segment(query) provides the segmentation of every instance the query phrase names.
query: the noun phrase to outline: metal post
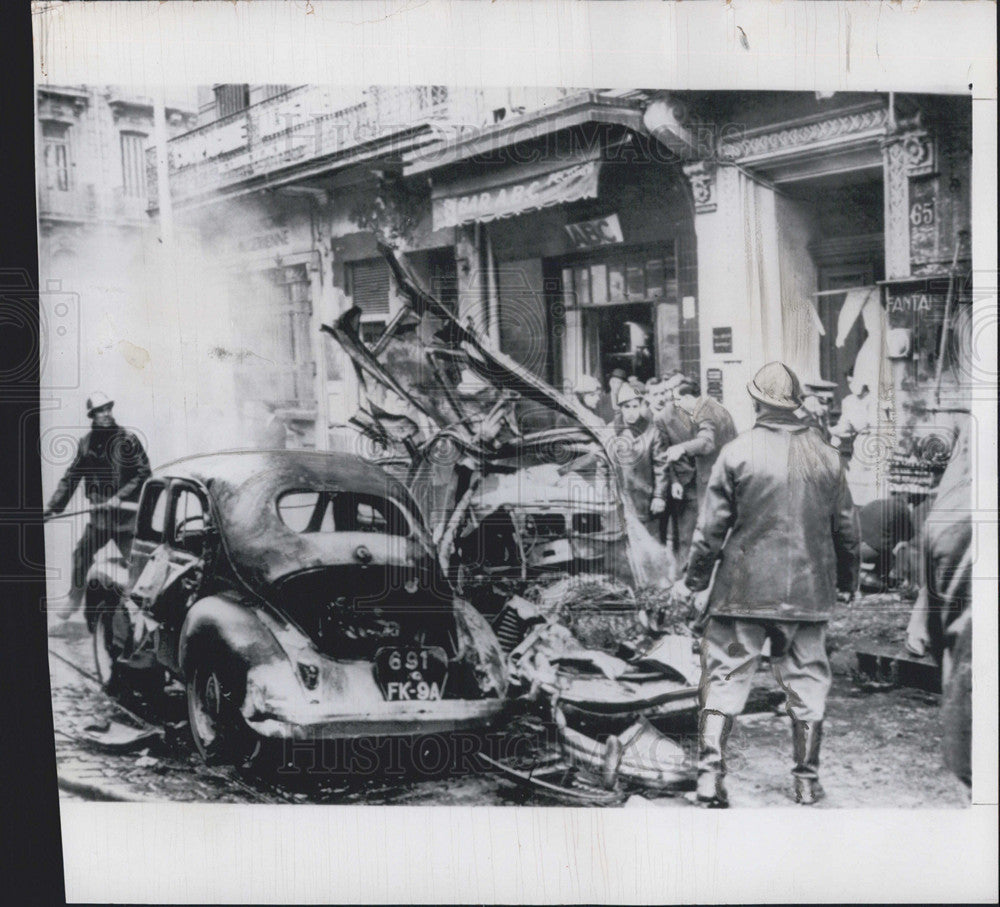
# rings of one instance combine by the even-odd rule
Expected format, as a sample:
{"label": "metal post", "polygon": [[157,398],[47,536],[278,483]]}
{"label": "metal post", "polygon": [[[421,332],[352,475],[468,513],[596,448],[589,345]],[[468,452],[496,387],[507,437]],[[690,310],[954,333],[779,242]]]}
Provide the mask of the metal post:
{"label": "metal post", "polygon": [[485,251],[485,284],[488,333],[490,342],[494,349],[499,351],[501,347],[500,316],[499,309],[500,304],[495,260],[488,228],[483,227],[482,234]]}
{"label": "metal post", "polygon": [[158,81],[155,86],[156,96],[154,100],[154,129],[156,144],[158,201],[161,233],[164,243],[169,244],[173,239],[173,223],[172,200],[169,187],[169,172],[168,138],[165,109],[165,100],[163,86]]}

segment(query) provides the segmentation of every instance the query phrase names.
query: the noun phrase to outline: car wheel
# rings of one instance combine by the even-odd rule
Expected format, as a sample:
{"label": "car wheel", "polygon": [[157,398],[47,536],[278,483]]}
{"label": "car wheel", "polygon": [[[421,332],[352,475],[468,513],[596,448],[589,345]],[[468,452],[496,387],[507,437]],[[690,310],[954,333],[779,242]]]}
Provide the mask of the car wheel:
{"label": "car wheel", "polygon": [[261,753],[261,738],[247,725],[240,712],[236,684],[231,681],[231,675],[205,660],[198,659],[189,671],[186,686],[189,723],[195,746],[207,764],[232,764],[242,768],[251,765]]}
{"label": "car wheel", "polygon": [[92,636],[95,667],[98,678],[105,692],[113,692],[121,687],[122,670],[117,660],[122,651],[121,647],[116,644],[114,638],[114,612],[108,608],[102,608],[97,614]]}

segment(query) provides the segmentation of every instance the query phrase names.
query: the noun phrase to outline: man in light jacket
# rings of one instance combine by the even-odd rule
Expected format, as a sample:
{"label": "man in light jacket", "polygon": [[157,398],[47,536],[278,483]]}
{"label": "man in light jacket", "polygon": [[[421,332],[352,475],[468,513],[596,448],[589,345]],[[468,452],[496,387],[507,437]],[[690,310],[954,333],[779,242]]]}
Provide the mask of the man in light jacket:
{"label": "man in light jacket", "polygon": [[628,496],[640,521],[651,535],[658,540],[660,516],[665,507],[652,504],[658,500],[662,506],[667,493],[667,477],[659,428],[643,409],[643,398],[630,383],[623,383],[619,389],[617,400],[619,412],[615,425],[616,438],[610,449],[621,474],[623,490]]}
{"label": "man in light jacket", "polygon": [[825,631],[839,591],[851,596],[858,586],[859,560],[859,524],[838,453],[794,415],[803,395],[797,376],[783,363],[773,362],[761,368],[747,389],[756,402],[756,424],[723,448],[713,468],[692,545],[685,582],[677,584],[682,595],[707,589],[717,561],[719,565],[708,600],[708,617],[702,641],[702,674],[697,803],[710,807],[727,807],[724,758],[727,736],[746,703],[765,640],[770,639],[773,672],[787,696],[786,707],[793,723],[793,799],[809,805],[824,795],[818,781],[820,739],[831,673],[825,647]]}

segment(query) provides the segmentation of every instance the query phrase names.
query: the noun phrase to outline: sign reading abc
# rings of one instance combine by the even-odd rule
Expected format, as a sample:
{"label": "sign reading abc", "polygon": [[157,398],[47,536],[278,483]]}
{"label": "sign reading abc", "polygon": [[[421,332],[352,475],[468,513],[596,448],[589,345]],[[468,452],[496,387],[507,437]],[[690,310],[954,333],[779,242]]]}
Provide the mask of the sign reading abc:
{"label": "sign reading abc", "polygon": [[571,224],[564,225],[574,249],[588,249],[623,242],[623,235],[617,214],[612,214],[602,218]]}

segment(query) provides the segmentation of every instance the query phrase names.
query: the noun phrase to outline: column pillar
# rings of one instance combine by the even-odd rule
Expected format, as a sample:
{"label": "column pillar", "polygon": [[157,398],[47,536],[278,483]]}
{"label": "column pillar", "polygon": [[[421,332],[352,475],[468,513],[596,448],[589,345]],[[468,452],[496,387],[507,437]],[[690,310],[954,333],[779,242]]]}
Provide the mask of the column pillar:
{"label": "column pillar", "polygon": [[763,354],[760,333],[760,314],[751,312],[755,302],[750,291],[760,280],[749,239],[755,230],[755,195],[750,194],[748,209],[741,186],[743,179],[738,168],[730,164],[700,161],[683,166],[691,188],[697,249],[697,271],[699,334],[702,391],[717,398],[730,411],[739,430],[747,428],[753,423],[753,408],[745,387]]}
{"label": "column pillar", "polygon": [[[885,271],[887,279],[902,278],[911,275],[910,242],[910,178],[934,172],[936,165],[936,144],[928,131],[920,128],[912,128],[891,135],[883,142],[885,237]],[[910,126],[919,125],[911,121]]]}

